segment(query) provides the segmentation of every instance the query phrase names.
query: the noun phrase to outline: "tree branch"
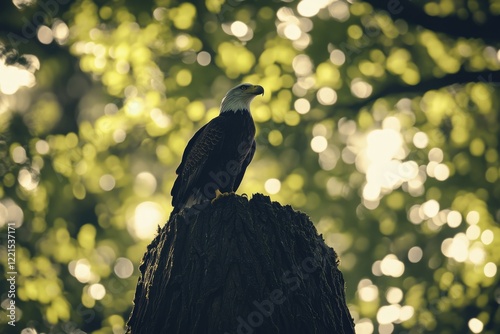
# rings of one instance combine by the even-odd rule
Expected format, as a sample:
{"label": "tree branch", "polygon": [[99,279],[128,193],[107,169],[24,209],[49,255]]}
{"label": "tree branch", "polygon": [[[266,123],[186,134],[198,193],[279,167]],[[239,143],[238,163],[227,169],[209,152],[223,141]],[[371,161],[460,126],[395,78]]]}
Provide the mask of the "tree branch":
{"label": "tree branch", "polygon": [[387,11],[394,19],[401,18],[410,23],[418,25],[433,31],[445,33],[451,36],[469,38],[480,38],[492,42],[499,42],[500,20],[499,16],[488,15],[484,23],[479,25],[470,15],[464,19],[451,15],[445,17],[433,16],[429,15],[419,6],[413,3],[409,0],[391,0],[387,1],[379,0],[364,0],[368,3],[371,4],[374,8]]}
{"label": "tree branch", "polygon": [[461,70],[455,73],[446,75],[440,78],[434,78],[434,77],[421,81],[419,84],[412,86],[398,84],[394,84],[384,88],[373,94],[368,98],[349,104],[339,104],[335,105],[335,108],[345,108],[353,110],[358,110],[382,97],[398,94],[412,94],[425,92],[430,90],[437,89],[456,84],[461,84],[471,82],[483,82],[496,87],[500,87],[500,70],[495,71],[487,70],[479,72],[471,72],[462,68]]}

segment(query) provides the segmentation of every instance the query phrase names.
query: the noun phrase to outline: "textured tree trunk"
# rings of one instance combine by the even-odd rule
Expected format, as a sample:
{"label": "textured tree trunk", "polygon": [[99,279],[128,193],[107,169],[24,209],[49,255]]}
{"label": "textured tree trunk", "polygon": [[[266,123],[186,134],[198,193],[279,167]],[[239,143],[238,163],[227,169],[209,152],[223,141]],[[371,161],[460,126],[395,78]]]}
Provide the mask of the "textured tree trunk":
{"label": "textured tree trunk", "polygon": [[133,334],[170,333],[239,333],[354,333],[354,325],[345,301],[344,282],[342,274],[337,267],[338,261],[336,253],[326,245],[307,216],[294,210],[289,206],[284,207],[265,196],[256,193],[250,201],[244,197],[233,195],[222,197],[195,216],[173,215],[148,247],[140,268],[141,275],[136,290],[133,310],[128,323],[128,331]]}

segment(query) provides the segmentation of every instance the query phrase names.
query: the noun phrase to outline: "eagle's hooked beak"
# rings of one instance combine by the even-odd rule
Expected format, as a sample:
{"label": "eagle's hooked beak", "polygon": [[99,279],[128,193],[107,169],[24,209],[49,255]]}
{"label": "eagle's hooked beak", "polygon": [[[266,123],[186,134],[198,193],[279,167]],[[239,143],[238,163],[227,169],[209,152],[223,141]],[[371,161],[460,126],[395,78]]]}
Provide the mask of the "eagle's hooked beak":
{"label": "eagle's hooked beak", "polygon": [[254,85],[250,87],[249,87],[247,91],[248,92],[251,94],[256,95],[260,95],[260,93],[263,97],[264,93],[264,88],[262,86],[258,85]]}

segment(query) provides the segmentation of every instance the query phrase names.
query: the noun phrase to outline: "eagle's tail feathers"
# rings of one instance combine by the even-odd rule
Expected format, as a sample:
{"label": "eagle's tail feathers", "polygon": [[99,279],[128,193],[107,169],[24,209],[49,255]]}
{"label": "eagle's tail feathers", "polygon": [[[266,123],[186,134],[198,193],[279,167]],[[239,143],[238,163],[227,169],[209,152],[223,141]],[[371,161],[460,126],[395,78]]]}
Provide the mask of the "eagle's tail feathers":
{"label": "eagle's tail feathers", "polygon": [[181,212],[188,213],[189,215],[196,214],[203,209],[206,205],[210,203],[210,199],[201,192],[201,190],[196,188],[187,198],[187,199],[178,205],[174,207],[173,212],[172,210],[172,215]]}

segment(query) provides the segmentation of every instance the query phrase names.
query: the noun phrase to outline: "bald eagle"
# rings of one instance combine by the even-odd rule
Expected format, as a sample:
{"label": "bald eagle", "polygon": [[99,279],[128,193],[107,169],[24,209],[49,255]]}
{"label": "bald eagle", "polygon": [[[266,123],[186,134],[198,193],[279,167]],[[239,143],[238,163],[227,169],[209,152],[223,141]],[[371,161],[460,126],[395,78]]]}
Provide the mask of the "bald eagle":
{"label": "bald eagle", "polygon": [[255,150],[255,126],[249,108],[251,102],[256,95],[263,94],[264,90],[262,86],[243,83],[229,90],[222,101],[219,115],[197,131],[188,143],[183,155],[182,160],[176,171],[177,176],[171,192],[172,198],[173,214],[180,212],[183,208],[198,208],[198,212],[207,203],[225,193],[237,191],[247,167],[253,157]]}

